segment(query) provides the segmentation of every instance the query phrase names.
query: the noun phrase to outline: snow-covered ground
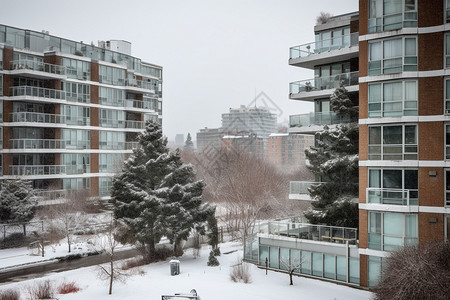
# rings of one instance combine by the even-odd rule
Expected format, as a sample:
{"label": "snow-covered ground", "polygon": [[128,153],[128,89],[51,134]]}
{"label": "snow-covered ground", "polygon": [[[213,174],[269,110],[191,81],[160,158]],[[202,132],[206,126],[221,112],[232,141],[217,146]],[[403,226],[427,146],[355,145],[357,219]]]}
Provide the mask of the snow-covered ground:
{"label": "snow-covered ground", "polygon": [[[271,299],[275,300],[322,299],[350,299],[354,300],[363,299],[371,299],[373,293],[323,281],[300,277],[294,277],[294,286],[289,286],[289,275],[272,271],[266,276],[265,271],[250,264],[251,283],[247,284],[241,283],[235,283],[230,280],[230,266],[235,264],[242,255],[242,246],[236,243],[226,243],[221,245],[222,256],[217,257],[220,263],[219,267],[207,267],[209,250],[208,246],[203,247],[198,258],[194,258],[192,250],[187,250],[181,260],[181,275],[171,277],[169,269],[169,260],[139,267],[146,274],[130,276],[124,285],[118,282],[114,284],[112,295],[108,295],[108,288],[107,283],[97,278],[97,267],[91,267],[74,270],[61,273],[51,274],[40,280],[48,279],[56,284],[64,281],[74,281],[82,288],[77,294],[55,295],[60,299],[161,299],[162,294],[187,293],[192,289],[196,289],[202,300],[210,299],[215,300],[236,299],[254,300]],[[35,284],[37,280],[29,280],[0,286],[0,291],[10,288],[22,290],[22,299],[28,299],[26,291],[27,287]]]}

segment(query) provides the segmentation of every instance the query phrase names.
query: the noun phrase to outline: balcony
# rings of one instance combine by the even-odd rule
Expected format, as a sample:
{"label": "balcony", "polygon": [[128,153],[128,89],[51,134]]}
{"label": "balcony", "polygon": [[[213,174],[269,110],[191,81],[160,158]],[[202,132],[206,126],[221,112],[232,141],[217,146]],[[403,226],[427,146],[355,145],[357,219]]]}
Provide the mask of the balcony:
{"label": "balcony", "polygon": [[66,141],[64,140],[50,139],[11,139],[9,140],[10,144],[10,149],[65,149],[66,147]]}
{"label": "balcony", "polygon": [[112,142],[100,141],[100,149],[105,150],[131,150],[136,148],[140,145],[139,144],[138,142]]}
{"label": "balcony", "polygon": [[128,99],[112,100],[105,97],[100,97],[100,104],[109,106],[118,107],[123,107],[126,109],[125,110],[140,111],[143,109],[155,111],[155,105],[154,101],[138,100]]}
{"label": "balcony", "polygon": [[329,64],[339,60],[348,60],[352,58],[358,57],[359,48],[358,43],[359,33],[352,33],[350,34],[326,40],[322,40],[301,45],[290,48],[290,55],[289,64],[295,66],[311,69],[314,69],[315,65]]}
{"label": "balcony", "polygon": [[12,97],[27,96],[31,97],[48,99],[55,100],[65,100],[66,98],[66,94],[64,91],[37,87],[29,86],[17,86],[15,87],[11,87],[11,91],[10,96]]}
{"label": "balcony", "polygon": [[144,127],[144,122],[140,121],[128,120],[116,120],[104,119],[100,119],[100,126],[102,127],[119,128],[138,129],[143,129]]}
{"label": "balcony", "polygon": [[318,98],[329,97],[334,91],[337,88],[342,84],[346,87],[349,92],[359,91],[359,71],[352,72],[339,74],[323,77],[317,77],[313,79],[304,80],[290,83],[290,93],[289,98],[294,100],[298,100],[311,101]]}
{"label": "balcony", "polygon": [[315,225],[303,223],[294,223],[270,221],[270,222],[259,224],[256,230],[261,234],[265,234],[291,238],[331,243],[345,244],[348,242],[349,245],[357,245],[358,241],[358,233],[356,228],[339,227],[322,225]]}
{"label": "balcony", "polygon": [[127,79],[125,82],[125,86],[129,88],[126,89],[136,90],[137,88],[140,92],[142,89],[149,90],[151,91],[145,91],[147,92],[156,93],[156,86],[152,82],[134,79]]}
{"label": "balcony", "polygon": [[291,181],[290,184],[289,199],[294,200],[299,200],[310,201],[314,200],[311,198],[308,188],[314,185],[320,184],[320,182],[300,181]]}
{"label": "balcony", "polygon": [[367,203],[374,204],[399,205],[403,206],[418,205],[418,195],[417,191],[405,189],[394,189],[372,188],[366,188],[366,195]]}
{"label": "balcony", "polygon": [[23,176],[44,175],[51,175],[66,174],[66,166],[64,165],[10,165],[9,168],[9,175],[18,176]]}
{"label": "balcony", "polygon": [[349,117],[338,116],[335,112],[312,112],[307,114],[293,115],[290,116],[290,127],[289,132],[302,133],[314,133],[320,130],[322,130],[324,125],[333,125],[337,124],[348,123],[351,121]]}
{"label": "balcony", "polygon": [[42,123],[57,124],[64,124],[65,122],[65,116],[60,115],[56,114],[36,113],[34,112],[15,112],[10,114],[10,122]]}
{"label": "balcony", "polygon": [[27,60],[15,60],[10,62],[10,69],[12,75],[24,75],[28,77],[31,77],[45,79],[62,79],[66,78],[66,68],[63,66],[45,63],[32,60]]}

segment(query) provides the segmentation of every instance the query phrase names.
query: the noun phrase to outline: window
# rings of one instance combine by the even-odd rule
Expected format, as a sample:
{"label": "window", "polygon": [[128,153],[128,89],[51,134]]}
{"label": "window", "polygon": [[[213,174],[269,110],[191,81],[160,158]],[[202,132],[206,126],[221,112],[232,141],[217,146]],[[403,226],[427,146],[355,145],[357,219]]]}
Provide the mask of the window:
{"label": "window", "polygon": [[369,160],[418,160],[417,129],[417,125],[398,125],[394,126],[369,126]]}
{"label": "window", "polygon": [[66,67],[66,73],[67,77],[82,80],[90,80],[91,78],[91,71],[90,62],[83,61],[74,59],[64,58],[64,56],[61,60],[62,65]]}
{"label": "window", "polygon": [[99,82],[114,85],[125,85],[126,73],[125,69],[123,69],[107,66],[100,65],[99,68]]}
{"label": "window", "polygon": [[360,282],[360,262],[358,258],[350,258],[349,261],[349,282],[352,283],[359,284]]}
{"label": "window", "polygon": [[321,253],[317,253],[313,252],[312,255],[312,275],[315,276],[322,277],[323,275],[323,254]]}
{"label": "window", "polygon": [[[3,68],[3,49],[0,49],[0,70],[4,69]],[[0,94],[1,97],[3,95],[1,94]]]}
{"label": "window", "polygon": [[68,149],[89,149],[90,147],[90,131],[88,130],[63,129],[62,129],[61,132],[62,139],[65,140],[67,150]]}
{"label": "window", "polygon": [[101,109],[99,113],[100,115],[100,126],[104,127],[119,128],[125,128],[125,115],[126,117],[125,111],[111,110],[105,109]]}
{"label": "window", "polygon": [[67,105],[63,105],[62,110],[66,120],[67,125],[90,125],[90,108],[88,107],[79,106]]}
{"label": "window", "polygon": [[110,196],[110,190],[112,186],[112,181],[110,177],[99,177],[99,196]]}
{"label": "window", "polygon": [[446,10],[445,13],[446,23],[450,23],[450,0],[446,0],[445,2],[445,6]]}
{"label": "window", "polygon": [[99,143],[100,149],[117,150],[122,150],[126,149],[125,146],[125,141],[126,137],[125,132],[100,131],[100,136]]}
{"label": "window", "polygon": [[417,0],[370,0],[369,5],[369,10],[368,31],[369,33],[392,30],[400,29],[404,27],[417,27]]}
{"label": "window", "polygon": [[69,101],[84,103],[89,103],[90,101],[90,85],[71,82],[61,82],[61,90],[62,90],[66,92],[66,99]]}
{"label": "window", "polygon": [[351,45],[350,31],[350,27],[343,27],[345,28],[335,29],[330,31],[326,31],[316,34],[315,39],[315,53],[319,53],[332,50],[348,47]]}
{"label": "window", "polygon": [[67,166],[66,167],[66,174],[75,174],[90,173],[90,155],[88,154],[63,154],[62,157],[62,164]]}
{"label": "window", "polygon": [[368,117],[382,117],[405,116],[417,116],[418,112],[417,108],[418,96],[418,85],[417,80],[407,81],[402,81],[388,82],[369,84],[368,91]]}
{"label": "window", "polygon": [[448,241],[450,241],[450,215],[446,215],[448,216],[445,216],[445,239]]}
{"label": "window", "polygon": [[275,247],[270,247],[269,250],[269,267],[272,268],[279,268],[279,248]]}
{"label": "window", "polygon": [[386,212],[369,212],[368,227],[368,248],[370,249],[388,251],[394,251],[403,246],[417,244],[418,240],[418,221],[417,214],[388,213]]}
{"label": "window", "polygon": [[445,125],[445,146],[445,159],[448,160],[450,159],[450,125]]}
{"label": "window", "polygon": [[450,206],[450,170],[446,170],[445,173],[445,206]]}
{"label": "window", "polygon": [[394,73],[405,71],[417,71],[417,37],[404,37],[400,38],[390,39],[369,43],[369,75],[374,75]]}
{"label": "window", "polygon": [[99,154],[99,172],[102,173],[114,173],[119,171],[123,168],[122,167],[124,160],[124,155],[122,154]]}
{"label": "window", "polygon": [[418,205],[418,170],[404,169],[406,170],[396,169],[369,169],[369,187],[367,190],[367,203],[378,203],[396,205]]}
{"label": "window", "polygon": [[381,271],[385,264],[385,260],[381,257],[372,256],[368,256],[368,285],[369,287],[373,287],[377,285],[381,275]]}
{"label": "window", "polygon": [[123,90],[115,89],[111,88],[101,87],[99,89],[99,96],[100,104],[105,105],[115,106],[118,107],[124,107],[125,91]]}
{"label": "window", "polygon": [[89,189],[90,187],[90,178],[72,178],[68,179],[63,179],[63,189],[68,190],[72,190]]}

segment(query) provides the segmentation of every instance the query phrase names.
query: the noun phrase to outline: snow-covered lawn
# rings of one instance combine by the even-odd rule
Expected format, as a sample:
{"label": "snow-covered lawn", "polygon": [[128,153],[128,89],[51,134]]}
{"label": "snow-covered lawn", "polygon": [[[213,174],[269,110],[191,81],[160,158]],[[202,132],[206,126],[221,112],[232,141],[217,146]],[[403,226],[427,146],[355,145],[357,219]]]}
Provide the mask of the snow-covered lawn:
{"label": "snow-covered lawn", "polygon": [[[125,284],[118,282],[114,284],[112,295],[108,295],[108,284],[97,278],[97,267],[90,267],[49,275],[45,277],[56,284],[65,281],[75,281],[83,289],[76,294],[56,295],[59,299],[160,299],[162,294],[187,293],[192,289],[196,289],[202,300],[221,300],[230,299],[237,300],[241,299],[252,300],[271,299],[275,300],[322,299],[350,299],[354,300],[371,298],[373,293],[332,283],[300,277],[294,277],[294,285],[289,287],[289,278],[287,274],[271,272],[266,276],[265,271],[249,264],[252,282],[248,284],[240,283],[235,283],[230,280],[230,266],[235,264],[242,255],[242,246],[235,243],[226,243],[221,245],[222,256],[217,257],[220,263],[219,267],[207,267],[209,249],[206,245],[201,250],[199,258],[194,258],[191,250],[187,250],[181,260],[181,274],[177,276],[170,276],[168,260],[140,267],[146,274],[129,277]],[[11,288],[23,290],[22,299],[27,299],[26,287],[35,284],[37,279],[0,286],[0,290]]]}

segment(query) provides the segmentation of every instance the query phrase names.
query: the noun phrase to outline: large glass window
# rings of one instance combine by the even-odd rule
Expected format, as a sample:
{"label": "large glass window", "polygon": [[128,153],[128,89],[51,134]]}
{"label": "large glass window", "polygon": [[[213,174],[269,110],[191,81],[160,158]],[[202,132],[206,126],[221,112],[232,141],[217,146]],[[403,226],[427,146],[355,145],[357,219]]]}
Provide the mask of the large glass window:
{"label": "large glass window", "polygon": [[61,89],[66,92],[66,99],[69,101],[85,103],[89,103],[90,101],[90,85],[71,82],[61,82]]}
{"label": "large glass window", "polygon": [[100,104],[105,105],[120,107],[124,107],[125,92],[126,91],[112,88],[100,87],[99,90],[99,96]]}
{"label": "large glass window", "polygon": [[302,274],[306,274],[310,275],[311,273],[311,265],[312,261],[311,256],[312,253],[307,251],[302,251],[301,253],[302,257],[301,272]]}
{"label": "large glass window", "polygon": [[377,203],[397,205],[418,205],[418,170],[404,169],[406,170],[396,169],[369,169],[369,176],[368,203]]}
{"label": "large glass window", "polygon": [[392,73],[396,73],[404,71],[417,71],[417,37],[404,37],[402,38],[388,39],[375,42],[369,43],[369,75],[375,75]]}
{"label": "large glass window", "polygon": [[69,125],[90,125],[90,108],[88,107],[79,106],[67,105],[63,105],[62,107],[63,115],[65,116],[66,122]]}
{"label": "large glass window", "polygon": [[99,142],[100,149],[117,150],[122,150],[126,149],[125,141],[126,139],[126,133],[124,132],[101,131],[100,131],[100,135]]}
{"label": "large glass window", "polygon": [[418,102],[418,85],[417,80],[400,81],[380,83],[369,84],[368,93],[368,117],[381,117],[404,116],[417,116],[418,112],[417,104]]}
{"label": "large glass window", "polygon": [[357,284],[361,283],[360,282],[360,262],[358,258],[350,258],[349,261],[349,282]]}
{"label": "large glass window", "polygon": [[446,23],[450,23],[450,0],[446,0],[445,2],[446,12],[445,10],[445,15]]}
{"label": "large glass window", "polygon": [[330,31],[326,31],[316,34],[315,39],[315,43],[316,43],[314,51],[318,53],[332,50],[339,49],[345,47],[349,47],[351,44],[350,27],[343,27],[345,28],[335,29]]}
{"label": "large glass window", "polygon": [[450,170],[446,170],[445,173],[445,196],[446,194],[445,200],[445,204],[446,206],[450,206]]}
{"label": "large glass window", "polygon": [[125,158],[123,154],[99,154],[99,172],[102,173],[116,173],[121,171],[123,166],[124,158]]}
{"label": "large glass window", "polygon": [[74,190],[89,189],[90,187],[90,178],[67,178],[63,179],[63,188],[66,190]]}
{"label": "large glass window", "polygon": [[417,0],[369,0],[369,12],[368,29],[369,33],[376,32],[400,29],[404,27],[417,27]]}
{"label": "large glass window", "polygon": [[126,115],[125,111],[103,109],[102,109],[101,109],[99,113],[100,115],[100,126],[104,127],[119,128],[125,128],[125,119]]}
{"label": "large glass window", "polygon": [[126,75],[126,70],[124,69],[107,66],[100,65],[99,68],[99,82],[114,85],[125,85]]}
{"label": "large glass window", "polygon": [[368,241],[368,248],[371,249],[387,251],[394,251],[403,246],[415,244],[418,242],[418,223],[416,214],[389,213],[383,212],[369,212]]}
{"label": "large glass window", "polygon": [[369,160],[418,160],[417,129],[417,125],[397,125],[393,126],[369,126]]}
{"label": "large glass window", "polygon": [[63,129],[62,129],[61,132],[61,136],[63,140],[65,140],[67,150],[68,149],[89,149],[90,147],[90,131],[88,130]]}
{"label": "large glass window", "polygon": [[[4,69],[3,68],[3,49],[0,49],[0,70]],[[2,95],[1,93],[0,95]]]}
{"label": "large glass window", "polygon": [[67,166],[66,167],[66,173],[69,174],[75,174],[90,173],[90,155],[88,154],[63,154],[62,157],[62,164]]}
{"label": "large glass window", "polygon": [[313,276],[317,276],[322,277],[323,275],[323,254],[321,253],[317,253],[313,252],[312,255],[312,264]]}
{"label": "large glass window", "polygon": [[260,246],[259,249],[259,261],[260,265],[261,265],[265,266],[266,262],[266,258],[268,263],[269,255],[269,250],[267,246]]}
{"label": "large glass window", "polygon": [[67,77],[82,80],[90,80],[91,78],[91,69],[90,62],[83,61],[74,59],[66,58],[63,57],[61,60],[62,65],[66,67],[66,73]]}
{"label": "large glass window", "polygon": [[272,268],[279,268],[279,248],[275,247],[269,247],[269,267]]}
{"label": "large glass window", "polygon": [[99,177],[99,196],[103,197],[106,196],[110,196],[110,191],[112,186],[112,182],[111,177]]}

